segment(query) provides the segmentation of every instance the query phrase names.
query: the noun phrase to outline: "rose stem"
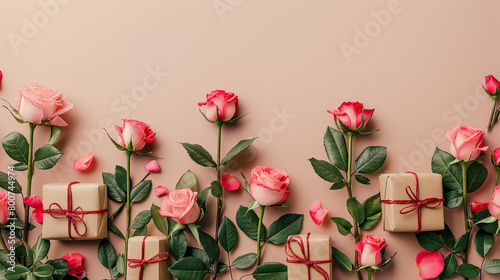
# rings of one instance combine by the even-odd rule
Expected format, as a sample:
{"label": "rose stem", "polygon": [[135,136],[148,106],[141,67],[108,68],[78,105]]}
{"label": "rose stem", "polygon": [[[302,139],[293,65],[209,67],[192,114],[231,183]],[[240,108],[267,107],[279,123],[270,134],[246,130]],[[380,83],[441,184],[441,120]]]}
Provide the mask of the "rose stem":
{"label": "rose stem", "polygon": [[[465,229],[466,233],[468,236],[468,240],[470,240],[470,235],[469,237],[470,232],[469,217],[468,205],[469,205],[468,201],[467,192],[467,177],[466,173],[467,169],[467,162],[465,161],[460,161],[460,162],[462,169],[463,189],[463,195],[464,215]],[[464,263],[467,263],[467,254],[469,243],[470,242],[467,242],[467,246],[464,251],[463,254],[464,258]]]}
{"label": "rose stem", "polygon": [[[34,132],[36,126],[35,124],[29,123],[29,130],[30,128],[29,137],[29,148],[28,159],[27,182],[27,196],[31,196],[31,190],[33,174],[33,148],[34,142],[33,144]],[[23,231],[23,238],[26,243],[28,242],[29,226],[29,209],[30,209],[29,205],[25,204],[24,203],[25,217],[25,222]]]}
{"label": "rose stem", "polygon": [[260,214],[258,227],[257,236],[257,265],[258,267],[261,263],[261,233],[263,221],[265,206],[261,205],[260,208]]}
{"label": "rose stem", "polygon": [[[130,167],[131,151],[127,150],[126,149],[127,163],[127,184],[126,205],[126,229],[125,248],[124,257],[126,261],[128,257],[128,244],[130,233],[130,219],[131,203],[130,199],[131,193],[131,186]],[[128,279],[127,278],[127,271],[125,268],[124,273],[124,280]]]}
{"label": "rose stem", "polygon": [[6,253],[9,253],[9,251],[3,237],[2,233],[2,229],[0,227],[0,241],[2,245],[3,249]]}
{"label": "rose stem", "polygon": [[492,128],[493,124],[494,126],[493,119],[495,114],[495,110],[497,105],[498,98],[497,95],[493,95],[492,97],[494,102],[488,125],[488,127],[487,131],[489,132]]}
{"label": "rose stem", "polygon": [[[218,113],[218,109],[217,112],[217,118],[216,122],[218,130],[217,154],[216,170],[217,180],[220,186],[220,177],[221,179],[220,170],[220,165],[221,140],[221,136],[223,121],[219,119]],[[222,192],[221,196],[217,198],[217,205],[216,224],[214,238],[217,244],[218,244],[218,231],[220,226],[221,218],[221,212],[223,204],[222,196],[223,194],[223,190],[221,190]],[[212,280],[216,280],[217,276],[218,266],[218,260],[215,260],[213,269],[212,274]]]}

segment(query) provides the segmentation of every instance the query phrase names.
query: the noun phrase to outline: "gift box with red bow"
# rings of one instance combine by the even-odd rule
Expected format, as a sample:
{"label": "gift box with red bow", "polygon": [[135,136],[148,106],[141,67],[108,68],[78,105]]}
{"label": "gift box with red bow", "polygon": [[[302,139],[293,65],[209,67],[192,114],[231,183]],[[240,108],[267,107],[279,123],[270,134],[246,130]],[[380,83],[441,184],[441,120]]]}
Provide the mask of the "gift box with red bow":
{"label": "gift box with red bow", "polygon": [[317,234],[312,234],[308,233],[303,235],[293,235],[289,237],[285,245],[285,251],[287,258],[288,276],[288,280],[332,280],[332,265],[331,242],[329,235]]}
{"label": "gift box with red bow", "polygon": [[127,279],[134,280],[141,280],[145,279],[150,280],[170,280],[170,275],[168,269],[168,260],[169,256],[168,251],[168,239],[165,237],[146,235],[148,236],[138,236],[129,238],[127,264]]}

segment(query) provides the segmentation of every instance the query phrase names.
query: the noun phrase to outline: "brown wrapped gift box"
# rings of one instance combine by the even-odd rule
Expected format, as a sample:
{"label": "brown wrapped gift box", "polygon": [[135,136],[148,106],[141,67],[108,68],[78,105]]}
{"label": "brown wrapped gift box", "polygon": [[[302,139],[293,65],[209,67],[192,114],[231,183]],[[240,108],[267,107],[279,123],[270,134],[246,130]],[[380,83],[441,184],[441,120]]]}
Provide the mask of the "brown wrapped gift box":
{"label": "brown wrapped gift box", "polygon": [[[147,260],[159,253],[164,253],[168,252],[168,239],[165,237],[153,236],[149,236],[144,240],[144,236],[137,236],[129,238],[128,259],[140,259]],[[168,269],[168,260],[158,262],[144,264],[142,279],[153,280],[170,280],[170,275]],[[140,268],[130,268],[130,262],[127,262],[127,279],[133,280],[140,279]],[[143,259],[142,256],[142,248],[143,240],[145,242]],[[167,255],[163,254],[158,257],[164,257]]]}
{"label": "brown wrapped gift box", "polygon": [[[52,214],[55,216],[64,218],[57,219],[52,217],[50,213],[48,213],[44,210],[60,208],[49,205],[57,203],[63,210],[67,210],[68,192],[68,183],[56,183],[54,184],[45,184],[43,187],[43,207],[44,211],[43,218],[42,236],[44,239],[67,240],[71,240],[68,231],[68,218],[64,217],[64,214]],[[108,208],[107,190],[105,185],[96,183],[76,183],[71,185],[72,197],[72,211],[78,214],[77,208],[80,207],[84,211],[98,211]],[[83,222],[75,222],[70,225],[71,229],[71,237],[76,240],[83,240],[102,239],[108,237],[107,224],[107,212],[96,214],[83,214]],[[85,233],[85,225],[87,231],[84,236],[79,236],[73,227],[75,223],[80,234]]]}
{"label": "brown wrapped gift box", "polygon": [[308,234],[304,234],[302,235],[293,235],[288,238],[287,245],[285,248],[287,256],[289,256],[287,259],[288,275],[288,280],[308,280],[308,269],[310,273],[310,280],[325,280],[325,277],[319,272],[312,267],[310,269],[305,263],[292,263],[288,260],[296,261],[299,259],[290,256],[292,252],[301,258],[307,258],[311,261],[329,261],[325,263],[318,263],[317,266],[321,267],[326,273],[329,280],[332,280],[332,265],[331,260],[332,256],[331,251],[331,240],[329,235],[319,234],[309,234],[309,256],[304,256],[302,253],[301,247],[298,242],[291,242],[292,239],[297,240],[302,240],[304,252],[307,254],[307,242]]}
{"label": "brown wrapped gift box", "polygon": [[[401,214],[402,208],[404,212],[412,209],[414,203],[401,204],[396,204],[382,203],[382,211],[384,230],[395,232],[418,232],[418,209],[405,214]],[[380,175],[380,186],[381,200],[406,201],[411,199],[407,193],[407,187],[409,186],[412,192],[416,194],[416,179],[414,174],[410,173],[397,173],[395,174],[384,174]],[[418,200],[433,199],[443,199],[442,180],[442,175],[431,173],[417,173],[418,181]],[[430,202],[421,207],[421,231],[432,231],[444,229],[444,214],[443,203],[435,202]],[[427,208],[436,206],[436,208]]]}

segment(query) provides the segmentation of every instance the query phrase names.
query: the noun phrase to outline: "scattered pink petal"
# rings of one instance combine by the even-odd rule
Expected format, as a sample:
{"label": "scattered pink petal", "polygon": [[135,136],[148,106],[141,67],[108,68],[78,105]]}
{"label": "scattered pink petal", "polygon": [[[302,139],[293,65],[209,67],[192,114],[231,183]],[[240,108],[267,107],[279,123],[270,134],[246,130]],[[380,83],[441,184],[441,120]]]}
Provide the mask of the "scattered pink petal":
{"label": "scattered pink petal", "polygon": [[2,71],[0,71],[0,82],[1,82],[3,75]]}
{"label": "scattered pink petal", "polygon": [[160,166],[156,160],[151,160],[147,162],[144,167],[148,172],[154,172],[152,173],[159,172],[160,172]]}
{"label": "scattered pink petal", "polygon": [[158,197],[162,197],[160,196],[167,195],[169,193],[168,189],[164,186],[157,186],[155,189],[155,195]]}
{"label": "scattered pink petal", "polygon": [[329,210],[328,208],[322,209],[322,204],[320,201],[316,201],[311,205],[309,213],[312,219],[317,225],[321,225],[323,222]]}
{"label": "scattered pink petal", "polygon": [[32,213],[34,218],[38,223],[42,224],[43,222],[43,208],[42,207],[34,209]]}
{"label": "scattered pink petal", "polygon": [[76,170],[81,171],[85,170],[89,168],[92,162],[94,157],[94,153],[88,153],[84,154],[81,154],[75,161],[73,165],[73,168]]}
{"label": "scattered pink petal", "polygon": [[41,208],[43,205],[43,201],[41,197],[33,195],[34,196],[29,196],[24,198],[24,203],[33,208]]}
{"label": "scattered pink petal", "polygon": [[416,265],[418,269],[420,277],[424,279],[430,279],[438,277],[441,272],[443,271],[444,267],[444,263],[443,259],[441,255],[438,251],[427,251],[425,250],[421,252],[416,256]]}
{"label": "scattered pink petal", "polygon": [[221,185],[224,189],[229,191],[232,190],[236,190],[240,187],[240,183],[236,177],[234,175],[230,174],[226,174],[221,176]]}
{"label": "scattered pink petal", "polygon": [[473,200],[469,203],[471,204],[471,209],[473,212],[477,212],[484,209],[487,209],[489,205],[489,203],[480,202]]}

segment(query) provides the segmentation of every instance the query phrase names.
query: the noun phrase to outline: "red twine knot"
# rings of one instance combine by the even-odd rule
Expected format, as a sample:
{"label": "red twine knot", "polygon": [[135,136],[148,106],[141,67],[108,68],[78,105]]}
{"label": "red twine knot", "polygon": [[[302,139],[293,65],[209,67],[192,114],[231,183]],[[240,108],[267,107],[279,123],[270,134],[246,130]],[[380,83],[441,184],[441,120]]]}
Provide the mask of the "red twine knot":
{"label": "red twine knot", "polygon": [[[165,252],[161,252],[156,254],[150,258],[148,259],[144,259],[145,249],[145,244],[146,238],[150,236],[151,235],[147,235],[143,237],[142,245],[141,258],[139,259],[135,259],[127,258],[127,261],[130,262],[128,265],[130,268],[135,269],[140,268],[139,276],[139,280],[143,280],[143,273],[144,265],[146,264],[153,263],[157,263],[159,262],[168,260],[169,256],[169,254]],[[160,257],[161,255],[165,255],[164,257]]]}

